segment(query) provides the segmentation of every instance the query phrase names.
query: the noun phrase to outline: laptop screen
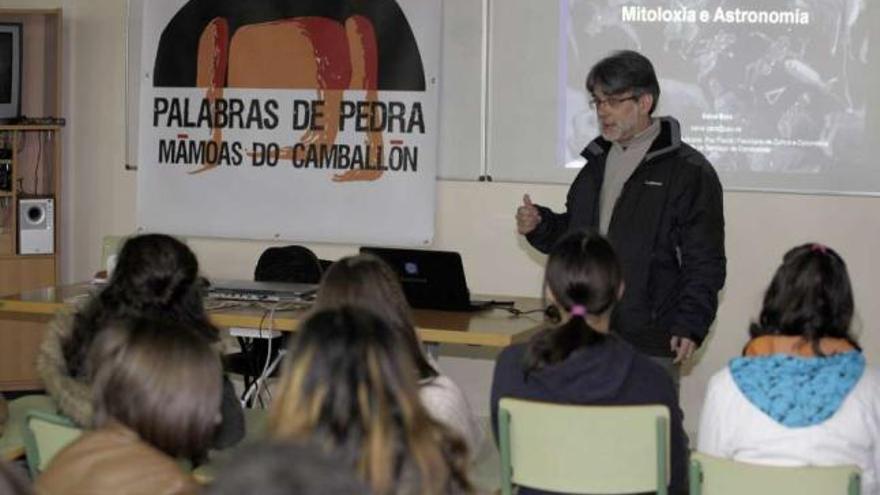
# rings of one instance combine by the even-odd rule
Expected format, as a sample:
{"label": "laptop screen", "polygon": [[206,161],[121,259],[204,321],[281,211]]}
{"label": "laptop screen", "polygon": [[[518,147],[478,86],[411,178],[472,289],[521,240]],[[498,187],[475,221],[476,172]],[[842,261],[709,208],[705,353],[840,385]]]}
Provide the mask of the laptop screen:
{"label": "laptop screen", "polygon": [[404,292],[410,305],[414,308],[466,311],[471,308],[470,296],[466,283],[461,257],[458,252],[372,247],[362,247],[359,252],[372,254],[384,260],[398,275]]}

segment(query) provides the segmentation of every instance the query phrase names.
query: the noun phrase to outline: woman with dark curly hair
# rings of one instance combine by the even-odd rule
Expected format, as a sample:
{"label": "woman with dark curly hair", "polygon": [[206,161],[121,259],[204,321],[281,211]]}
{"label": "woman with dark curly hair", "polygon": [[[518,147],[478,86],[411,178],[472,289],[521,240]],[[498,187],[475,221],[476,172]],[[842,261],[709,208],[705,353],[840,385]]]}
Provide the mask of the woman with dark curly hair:
{"label": "woman with dark curly hair", "polygon": [[846,266],[839,254],[829,247],[816,243],[800,245],[787,252],[766,292],[759,318],[750,327],[750,339],[741,356],[731,360],[729,365],[713,376],[709,382],[700,422],[698,450],[710,455],[759,464],[790,466],[858,465],[862,472],[862,493],[880,495],[880,369],[868,366],[850,328],[854,310],[853,294]]}
{"label": "woman with dark curly hair", "polygon": [[[210,322],[202,304],[202,282],[198,272],[198,263],[195,256],[187,246],[175,238],[161,234],[146,234],[129,238],[121,249],[116,267],[107,286],[73,314],[61,312],[50,325],[37,358],[37,368],[50,396],[56,400],[61,411],[80,425],[89,425],[92,419],[91,390],[84,367],[85,359],[97,334],[109,321],[142,317],[169,320],[185,325],[213,342],[219,342],[219,332]],[[222,410],[223,420],[214,441],[214,447],[223,448],[237,443],[244,436],[244,420],[240,405],[230,382],[224,378],[224,392]]]}

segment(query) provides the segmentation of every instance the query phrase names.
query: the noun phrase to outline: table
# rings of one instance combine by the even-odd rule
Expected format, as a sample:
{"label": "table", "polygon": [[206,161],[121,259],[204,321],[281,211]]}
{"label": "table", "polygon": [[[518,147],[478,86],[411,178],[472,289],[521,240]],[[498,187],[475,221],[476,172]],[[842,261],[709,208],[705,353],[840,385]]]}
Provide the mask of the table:
{"label": "table", "polygon": [[[0,390],[16,390],[42,388],[33,365],[44,327],[57,311],[69,305],[86,299],[99,288],[87,283],[49,287],[0,298]],[[542,313],[516,316],[503,309],[490,309],[476,312],[458,312],[427,310],[414,310],[414,318],[419,336],[425,343],[473,345],[500,348],[528,340],[536,331],[542,320]],[[270,324],[265,307],[250,306],[223,308],[209,311],[213,323],[220,327],[268,328]],[[280,331],[295,331],[307,310],[277,311],[271,317],[271,328]],[[534,310],[542,307],[541,299],[503,296],[481,296],[480,299],[513,300],[516,308],[522,311]]]}

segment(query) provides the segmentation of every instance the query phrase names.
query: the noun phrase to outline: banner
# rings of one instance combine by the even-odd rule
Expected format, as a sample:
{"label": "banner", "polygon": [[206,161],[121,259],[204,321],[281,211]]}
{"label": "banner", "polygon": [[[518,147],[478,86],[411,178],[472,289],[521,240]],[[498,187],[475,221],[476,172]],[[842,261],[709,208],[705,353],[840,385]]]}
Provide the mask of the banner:
{"label": "banner", "polygon": [[438,120],[438,73],[441,2],[434,0],[150,0],[131,7],[141,9],[140,94],[138,148],[138,224],[143,229],[181,235],[369,244],[428,245],[433,238]]}

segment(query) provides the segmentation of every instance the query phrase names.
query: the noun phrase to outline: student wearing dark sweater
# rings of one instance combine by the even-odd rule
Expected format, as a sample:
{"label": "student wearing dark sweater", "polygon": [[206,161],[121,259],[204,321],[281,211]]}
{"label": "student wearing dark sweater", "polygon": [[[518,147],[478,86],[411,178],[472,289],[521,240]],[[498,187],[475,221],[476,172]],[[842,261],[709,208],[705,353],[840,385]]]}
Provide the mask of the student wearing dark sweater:
{"label": "student wearing dark sweater", "polygon": [[[683,492],[686,486],[688,441],[682,426],[682,415],[671,379],[660,367],[610,331],[610,315],[624,289],[620,267],[613,249],[606,240],[597,234],[575,231],[561,239],[549,256],[545,276],[545,297],[559,315],[558,323],[537,333],[529,343],[510,346],[501,353],[495,367],[491,396],[492,425],[497,437],[498,403],[503,396],[557,403],[603,405],[664,404],[670,411],[671,477],[671,493]],[[520,495],[550,493],[521,487]]]}

